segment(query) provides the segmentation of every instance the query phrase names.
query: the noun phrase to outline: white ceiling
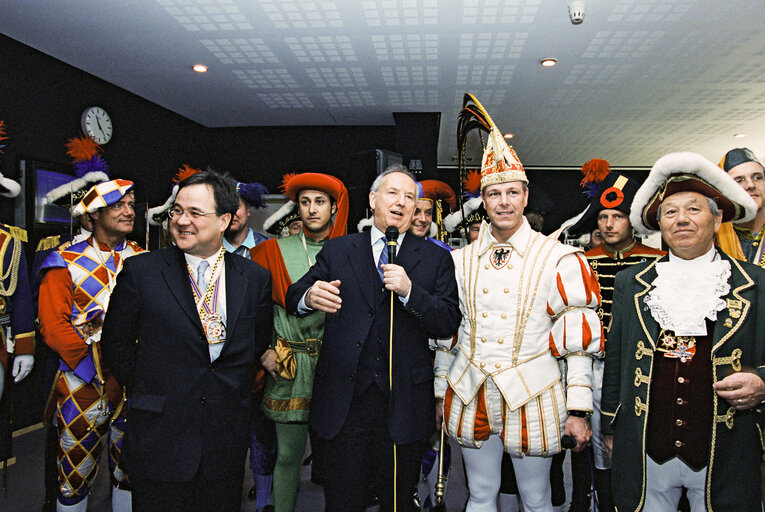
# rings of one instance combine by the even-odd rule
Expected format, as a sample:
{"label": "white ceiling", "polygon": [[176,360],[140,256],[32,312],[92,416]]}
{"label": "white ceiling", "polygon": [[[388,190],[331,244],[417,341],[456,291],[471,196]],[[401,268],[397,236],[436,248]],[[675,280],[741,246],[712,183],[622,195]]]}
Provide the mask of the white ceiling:
{"label": "white ceiling", "polygon": [[[664,152],[694,149],[716,162],[731,147],[746,146],[765,157],[765,1],[753,0],[587,0],[584,24],[572,25],[564,0],[70,0],[0,0],[0,32],[208,127],[296,125],[362,125],[393,124],[392,112],[442,112],[438,163],[451,164],[456,151],[456,118],[465,92],[471,92],[484,104],[501,130],[516,133],[513,143],[524,165],[578,165],[594,157],[606,158],[615,166],[649,166]],[[559,59],[556,68],[542,68],[538,62],[545,56]],[[200,76],[189,69],[195,62],[209,65],[209,72]],[[746,132],[745,139],[733,139],[736,132]]]}

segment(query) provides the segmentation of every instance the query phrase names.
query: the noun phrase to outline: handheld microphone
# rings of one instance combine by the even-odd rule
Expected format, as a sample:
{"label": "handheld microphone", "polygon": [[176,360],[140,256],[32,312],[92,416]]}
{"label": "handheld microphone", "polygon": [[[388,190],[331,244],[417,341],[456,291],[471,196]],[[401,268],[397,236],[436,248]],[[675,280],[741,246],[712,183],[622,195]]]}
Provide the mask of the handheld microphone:
{"label": "handheld microphone", "polygon": [[390,226],[386,228],[385,234],[387,242],[388,259],[388,263],[393,264],[395,261],[396,251],[397,245],[397,241],[399,234],[398,228],[394,226]]}
{"label": "handheld microphone", "polygon": [[573,436],[566,434],[564,434],[561,438],[561,446],[564,450],[568,449],[572,449],[576,447],[577,443],[575,438]]}

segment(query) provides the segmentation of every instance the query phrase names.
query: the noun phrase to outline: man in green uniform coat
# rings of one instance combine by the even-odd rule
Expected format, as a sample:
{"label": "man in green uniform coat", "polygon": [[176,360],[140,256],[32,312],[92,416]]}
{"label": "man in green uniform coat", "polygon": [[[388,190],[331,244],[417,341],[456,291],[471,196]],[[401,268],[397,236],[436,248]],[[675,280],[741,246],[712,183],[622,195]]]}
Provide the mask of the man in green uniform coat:
{"label": "man in green uniform coat", "polygon": [[311,401],[315,367],[321,347],[324,323],[324,313],[299,318],[285,311],[285,294],[289,285],[301,278],[315,262],[316,256],[327,239],[345,234],[348,214],[348,197],[346,188],[340,180],[329,175],[317,173],[304,173],[286,178],[283,187],[286,194],[297,205],[304,229],[299,233],[285,238],[268,240],[252,249],[252,259],[271,272],[273,284],[274,316],[274,340],[260,361],[274,379],[267,379],[263,406],[266,416],[276,423],[277,459],[274,471],[274,506],[276,512],[292,512],[296,500],[301,462],[305,449],[308,432],[308,415]]}
{"label": "man in green uniform coat", "polygon": [[760,511],[760,459],[762,451],[761,404],[765,395],[765,272],[759,267],[735,260],[714,248],[713,239],[722,222],[752,219],[757,209],[752,199],[730,176],[699,154],[686,152],[666,155],[658,160],[633,200],[630,221],[639,232],[659,230],[671,253],[659,259],[631,266],[616,275],[611,324],[608,333],[602,397],[602,427],[607,451],[612,451],[613,491],[618,511],[675,511],[682,491],[685,487],[692,511]]}

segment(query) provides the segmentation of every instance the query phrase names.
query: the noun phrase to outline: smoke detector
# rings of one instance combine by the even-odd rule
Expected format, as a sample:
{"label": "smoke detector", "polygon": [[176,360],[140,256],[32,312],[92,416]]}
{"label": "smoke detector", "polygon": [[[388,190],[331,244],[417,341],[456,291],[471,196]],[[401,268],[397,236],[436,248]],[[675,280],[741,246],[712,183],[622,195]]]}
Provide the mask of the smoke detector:
{"label": "smoke detector", "polygon": [[572,24],[578,25],[582,23],[585,17],[586,5],[585,1],[581,0],[576,0],[571,2],[568,6],[569,16],[571,20]]}

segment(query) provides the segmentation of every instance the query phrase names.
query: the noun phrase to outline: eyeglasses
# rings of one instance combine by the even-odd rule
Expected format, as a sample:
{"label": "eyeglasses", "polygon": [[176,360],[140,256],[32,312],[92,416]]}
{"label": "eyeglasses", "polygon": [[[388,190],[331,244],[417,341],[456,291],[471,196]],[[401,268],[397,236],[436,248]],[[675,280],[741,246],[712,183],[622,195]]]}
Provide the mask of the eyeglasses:
{"label": "eyeglasses", "polygon": [[203,212],[197,209],[192,208],[188,210],[185,210],[179,206],[176,205],[169,209],[168,214],[170,218],[181,218],[186,213],[190,218],[195,219],[206,216],[211,215],[217,215],[217,212]]}

